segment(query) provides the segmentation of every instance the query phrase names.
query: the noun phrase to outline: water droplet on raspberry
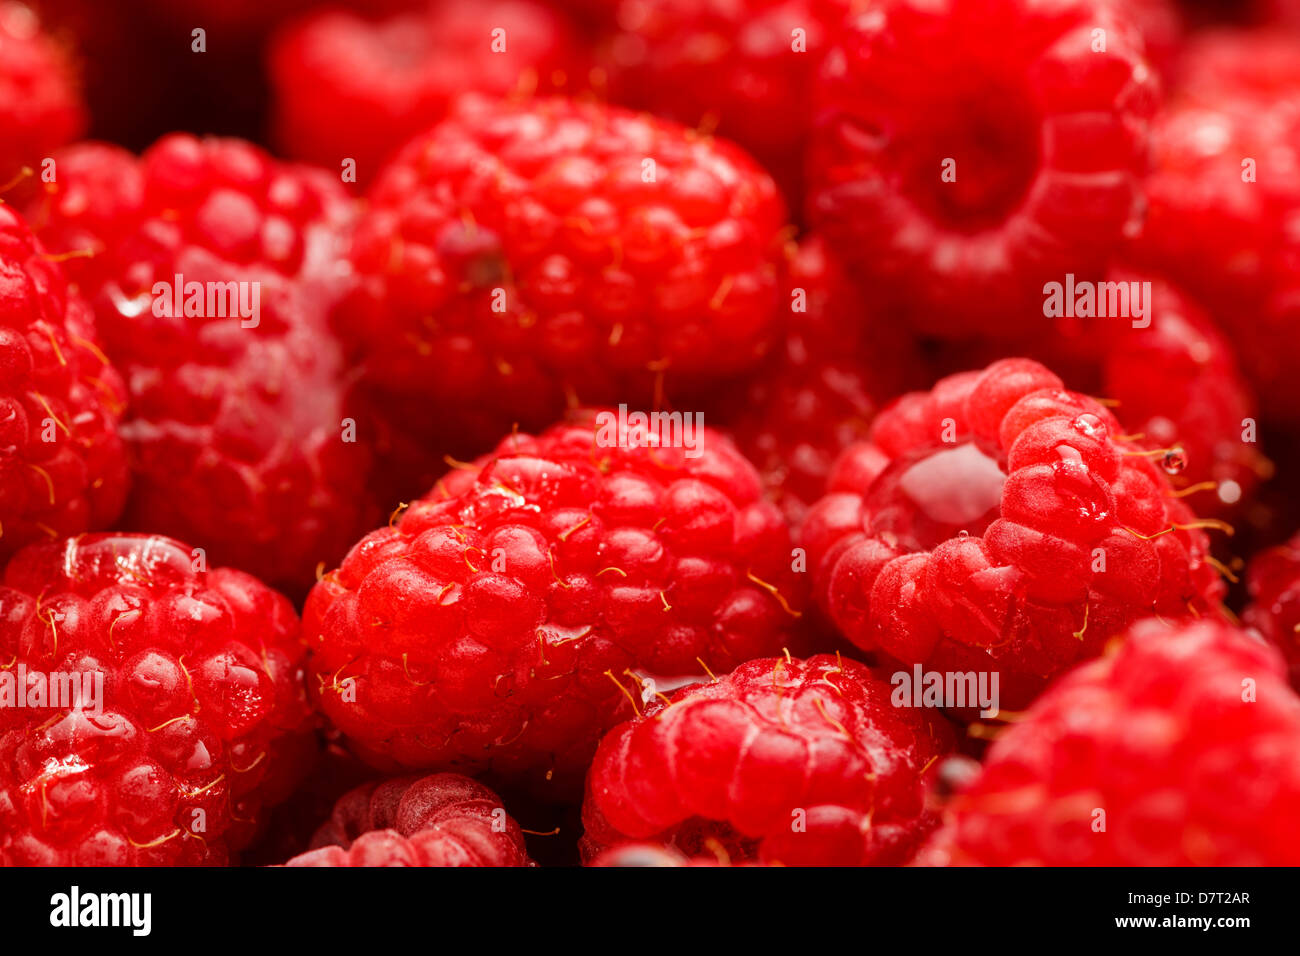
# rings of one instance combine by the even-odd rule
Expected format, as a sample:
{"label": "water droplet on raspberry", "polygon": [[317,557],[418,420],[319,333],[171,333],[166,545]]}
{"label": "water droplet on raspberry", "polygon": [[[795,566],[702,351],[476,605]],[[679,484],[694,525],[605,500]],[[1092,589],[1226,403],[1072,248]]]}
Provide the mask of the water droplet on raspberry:
{"label": "water droplet on raspberry", "polygon": [[1165,452],[1162,463],[1165,472],[1171,475],[1176,475],[1182,472],[1186,468],[1187,462],[1187,457],[1185,452],[1180,448],[1172,448]]}
{"label": "water droplet on raspberry", "polygon": [[1076,417],[1070,424],[1075,430],[1088,437],[1095,440],[1103,440],[1107,435],[1107,428],[1104,422],[1096,415],[1089,413],[1085,413]]}
{"label": "water droplet on raspberry", "polygon": [[988,526],[1000,516],[1001,497],[1005,474],[998,458],[978,443],[969,442],[957,446],[945,445],[923,449],[894,461],[872,484],[864,500],[871,519],[871,533],[882,536],[893,535],[904,550],[927,551],[961,534],[982,535]]}

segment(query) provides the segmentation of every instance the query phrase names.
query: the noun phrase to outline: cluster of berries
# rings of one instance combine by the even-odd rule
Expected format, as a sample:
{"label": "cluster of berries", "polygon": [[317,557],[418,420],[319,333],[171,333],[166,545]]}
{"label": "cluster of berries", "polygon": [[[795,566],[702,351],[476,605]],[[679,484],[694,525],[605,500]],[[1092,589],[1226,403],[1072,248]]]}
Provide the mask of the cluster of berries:
{"label": "cluster of berries", "polygon": [[[1287,2],[1245,3],[1231,26],[1172,0],[610,0],[388,0],[237,2],[0,0],[0,865],[415,865],[1300,865],[1300,533],[1299,380],[1290,367],[1300,334],[1300,13]],[[176,110],[173,86],[221,89],[212,110]],[[124,35],[148,36],[144,61]]]}

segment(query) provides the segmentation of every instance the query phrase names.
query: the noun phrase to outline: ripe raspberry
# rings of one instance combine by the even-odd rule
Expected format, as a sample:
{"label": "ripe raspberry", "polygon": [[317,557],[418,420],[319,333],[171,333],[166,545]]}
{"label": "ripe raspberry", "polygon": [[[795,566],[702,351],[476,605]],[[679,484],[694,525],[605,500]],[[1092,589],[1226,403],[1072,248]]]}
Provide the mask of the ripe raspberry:
{"label": "ripe raspberry", "polygon": [[[0,684],[9,694],[0,710],[0,863],[7,865],[165,865],[224,864],[252,837],[262,806],[285,798],[297,775],[296,756],[312,725],[304,689],[298,621],[288,601],[245,573],[229,569],[198,569],[189,547],[158,536],[94,534],[28,547],[9,563],[0,592],[0,658],[7,659]],[[102,697],[91,690],[74,701],[53,699],[59,675],[102,675]]]}
{"label": "ripe raspberry", "polygon": [[514,435],[475,465],[454,472],[392,524],[361,539],[338,570],[325,576],[308,597],[304,617],[320,705],[361,756],[382,769],[457,769],[562,795],[578,785],[600,734],[626,715],[631,697],[653,694],[644,676],[692,675],[796,646],[791,630],[802,604],[786,527],[775,507],[761,499],[758,475],[725,438],[706,428],[699,433],[699,457],[687,457],[684,448],[609,447],[596,420],[589,417],[534,436]]}
{"label": "ripe raspberry", "polygon": [[801,205],[804,150],[810,124],[810,86],[819,63],[853,4],[851,0],[755,0],[747,3],[689,0],[622,0],[614,4],[616,27],[600,42],[602,64],[608,72],[612,100],[663,115],[695,128],[714,129],[748,149],[775,175],[795,209]]}
{"label": "ripe raspberry", "polygon": [[1300,40],[1290,34],[1253,31],[1211,33],[1189,45],[1182,61],[1182,81],[1154,129],[1156,169],[1146,185],[1150,203],[1149,221],[1134,251],[1142,259],[1183,284],[1209,306],[1232,339],[1268,415],[1291,423],[1300,418],[1300,387],[1291,367],[1300,307],[1300,246],[1294,225],[1300,209],[1300,107]]}
{"label": "ripe raspberry", "polygon": [[292,867],[375,866],[485,867],[531,866],[519,825],[506,814],[497,795],[478,782],[455,774],[437,774],[421,778],[411,777],[363,785],[340,797],[328,822],[316,834],[312,850],[294,858],[285,865]]}
{"label": "ripe raspberry", "polygon": [[1300,841],[1294,823],[1300,810],[1300,698],[1285,684],[1283,664],[1275,650],[1219,622],[1169,624],[1148,620],[1135,626],[1115,653],[1077,668],[1050,689],[1021,720],[1009,726],[991,747],[981,776],[952,802],[946,824],[918,859],[929,864],[1169,866],[1176,865],[1242,866],[1300,864]]}
{"label": "ripe raspberry", "polygon": [[54,149],[78,137],[84,132],[87,118],[69,59],[41,30],[37,17],[27,5],[7,0],[0,0],[0,131],[0,193],[25,163],[36,167]]}
{"label": "ripe raspberry", "polygon": [[951,726],[924,713],[890,705],[891,688],[858,662],[820,654],[808,659],[776,658],[750,661],[723,678],[679,690],[665,707],[657,702],[637,719],[623,723],[602,740],[591,769],[584,808],[584,856],[590,860],[607,847],[630,841],[652,840],[690,855],[716,853],[730,861],[817,865],[889,864],[906,861],[935,821],[925,810],[923,778],[934,758],[952,748]]}
{"label": "ripe raspberry", "polygon": [[[125,520],[128,527],[170,534],[206,549],[214,562],[236,566],[292,590],[304,590],[318,562],[337,560],[360,529],[374,521],[363,492],[368,463],[363,445],[345,441],[341,353],[326,329],[329,306],[341,295],[346,276],[336,258],[350,222],[351,206],[339,185],[322,172],[279,165],[249,143],[174,135],[159,142],[138,159],[114,147],[93,144],[73,147],[57,156],[58,181],[47,185],[32,215],[49,249],[95,255],[68,259],[69,272],[95,305],[107,353],[126,375],[133,407],[123,433],[134,451],[135,487]],[[228,307],[173,319],[172,290],[177,275],[188,283],[219,283],[245,296],[260,295],[260,316],[246,320]]]}
{"label": "ripe raspberry", "polygon": [[[1147,121],[1154,109],[1156,83],[1141,54],[1141,39],[1107,2],[1076,0],[1045,4],[1021,0],[969,0],[936,4],[927,0],[884,0],[847,19],[840,45],[828,55],[818,80],[814,135],[809,161],[810,217],[848,264],[870,284],[889,290],[919,328],[930,333],[1014,334],[1041,321],[1043,284],[1068,273],[1099,274],[1115,244],[1139,224]],[[1093,52],[1097,29],[1105,30],[1105,52]]]}
{"label": "ripe raspberry", "polygon": [[865,438],[880,401],[902,392],[917,361],[903,325],[874,316],[839,264],[817,235],[802,242],[789,263],[786,278],[790,314],[784,345],[757,371],[734,387],[722,387],[702,402],[707,420],[724,422],[729,435],[760,471],[766,492],[779,505],[793,526],[798,526],[809,506],[822,496],[834,461],[852,444]]}
{"label": "ripe raspberry", "polygon": [[344,158],[356,159],[358,182],[368,183],[397,148],[446,117],[451,100],[467,88],[498,96],[582,84],[586,71],[577,39],[563,17],[529,0],[490,0],[470,6],[453,0],[426,0],[422,9],[407,11],[377,22],[339,10],[318,12],[286,29],[273,41],[269,62],[275,98],[274,137],[286,154],[336,169]]}
{"label": "ripe raspberry", "polygon": [[1284,545],[1266,550],[1252,560],[1247,573],[1247,587],[1253,603],[1244,612],[1243,621],[1258,630],[1271,642],[1281,649],[1290,666],[1293,684],[1300,689],[1300,534]]}
{"label": "ripe raspberry", "polygon": [[[543,425],[561,413],[566,389],[587,403],[650,401],[655,379],[713,381],[755,365],[772,343],[778,325],[778,273],[784,212],[772,180],[735,146],[693,134],[673,123],[594,104],[550,98],[513,106],[471,97],[459,101],[448,120],[408,145],[375,183],[352,253],[361,285],[339,311],[340,326],[372,382],[427,407],[463,408],[494,423],[493,432]],[[427,411],[405,427],[428,423]]]}
{"label": "ripe raspberry", "polygon": [[802,532],[819,600],[846,637],[855,644],[937,672],[977,670],[998,673],[1003,708],[1018,709],[1046,680],[1077,661],[1097,654],[1111,637],[1137,618],[1154,612],[1170,619],[1215,609],[1224,588],[1207,560],[1208,541],[1193,513],[1172,491],[1158,461],[1127,440],[1113,414],[1092,399],[1064,390],[1056,375],[1028,359],[1006,359],[978,372],[961,373],[939,380],[932,392],[906,395],[876,418],[871,441],[849,451],[832,476],[829,494],[810,511]]}
{"label": "ripe raspberry", "polygon": [[117,432],[127,393],[120,377],[98,348],[92,310],[74,293],[70,293],[61,269],[47,257],[26,225],[9,206],[0,204],[0,519],[0,563],[28,543],[110,525],[120,514],[127,494],[128,476],[125,448]]}

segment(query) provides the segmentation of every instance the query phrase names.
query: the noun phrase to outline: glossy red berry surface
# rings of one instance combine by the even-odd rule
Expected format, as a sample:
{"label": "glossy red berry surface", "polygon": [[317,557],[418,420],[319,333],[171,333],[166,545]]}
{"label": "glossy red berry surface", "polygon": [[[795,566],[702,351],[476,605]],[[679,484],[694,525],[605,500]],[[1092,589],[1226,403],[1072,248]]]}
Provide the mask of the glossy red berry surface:
{"label": "glossy red berry surface", "polygon": [[93,534],[29,547],[8,564],[0,591],[0,734],[0,861],[7,865],[171,865],[228,864],[253,835],[265,804],[285,799],[300,769],[301,740],[313,726],[305,694],[298,620],[288,600],[241,571],[205,567],[189,546],[154,535]]}
{"label": "glossy red berry surface", "polygon": [[205,549],[213,563],[234,565],[294,591],[305,591],[319,562],[336,560],[372,516],[364,492],[368,460],[363,434],[349,433],[343,405],[343,359],[327,328],[328,307],[342,294],[349,274],[339,261],[353,213],[341,186],[322,171],[281,165],[248,143],[174,135],[159,142],[138,159],[115,147],[89,143],[58,154],[58,176],[31,206],[31,217],[48,248],[66,256],[70,277],[94,304],[106,352],[127,379],[131,410],[121,430],[132,450],[134,489],[123,524],[140,530],[171,534]]}
{"label": "glossy red berry surface", "polygon": [[355,749],[380,768],[457,769],[531,784],[544,793],[563,793],[581,778],[599,735],[654,690],[648,679],[718,670],[795,645],[801,602],[801,577],[794,572],[788,530],[776,507],[762,500],[758,475],[725,438],[707,428],[698,433],[698,458],[685,447],[633,447],[590,417],[534,436],[514,435],[477,463],[453,472],[391,524],[367,536],[313,589],[304,612],[316,693],[323,711],[350,739]]}
{"label": "glossy red berry surface", "polygon": [[126,391],[119,373],[108,361],[98,343],[92,310],[69,286],[60,266],[47,255],[25,224],[11,208],[0,203],[0,559],[8,558],[24,544],[110,525],[121,512],[128,490],[127,455],[118,431],[126,404]]}
{"label": "glossy red berry surface", "polygon": [[1220,623],[1204,622],[1174,626],[1154,620],[1138,624],[1112,654],[1073,670],[1000,735],[985,760],[983,772],[950,806],[946,826],[919,857],[921,862],[944,865],[1293,866],[1300,862],[1300,839],[1291,823],[1300,808],[1300,772],[1294,756],[1300,743],[1300,699],[1286,684],[1281,656],[1258,640]]}
{"label": "glossy red berry surface", "polygon": [[817,596],[843,633],[858,646],[937,671],[999,672],[1004,707],[1019,707],[1047,679],[1100,650],[1132,620],[1155,612],[1169,619],[1214,612],[1224,588],[1206,558],[1209,542],[1193,512],[1173,493],[1164,470],[1179,464],[1129,442],[1113,413],[1090,398],[1065,390],[1051,371],[1027,359],[1005,359],[979,371],[941,379],[930,393],[907,394],[875,419],[871,441],[848,451],[837,467],[827,496],[814,507],[801,532],[815,576]]}
{"label": "glossy red berry surface", "polygon": [[287,867],[384,866],[483,867],[531,866],[519,825],[507,814],[496,794],[474,780],[454,774],[438,774],[419,778],[405,778],[369,784],[348,792],[338,801],[329,821],[320,828],[313,841],[313,849],[288,861]]}
{"label": "glossy red berry surface", "polygon": [[1287,543],[1260,553],[1250,563],[1246,580],[1252,603],[1245,609],[1243,621],[1258,630],[1281,650],[1290,665],[1293,683],[1300,689],[1300,536],[1295,536]]}
{"label": "glossy red berry surface", "polygon": [[609,846],[650,839],[685,853],[715,855],[730,862],[756,861],[794,865],[857,865],[905,862],[934,821],[925,809],[923,777],[937,757],[951,748],[952,729],[929,713],[892,706],[890,685],[857,662],[820,654],[805,660],[784,657],[752,660],[721,678],[682,689],[663,702],[657,700],[636,719],[618,726],[601,743],[590,771],[584,813],[584,852],[590,859]]}
{"label": "glossy red berry surface", "polygon": [[[784,209],[771,178],[737,147],[648,116],[581,101],[542,99],[506,105],[468,96],[435,129],[411,142],[374,184],[351,256],[361,284],[338,312],[338,325],[371,384],[410,403],[460,409],[481,434],[499,434],[512,426],[543,427],[560,414],[567,394],[589,404],[619,399],[651,403],[657,381],[714,381],[757,364],[777,334]],[[408,429],[430,429],[426,414],[401,423]],[[446,421],[440,431],[467,426]]]}
{"label": "glossy red berry surface", "polygon": [[865,280],[893,297],[919,329],[942,334],[1017,334],[1042,322],[1042,285],[1069,272],[1091,276],[1103,269],[1114,245],[1141,225],[1147,127],[1157,101],[1155,76],[1144,58],[1140,34],[1110,4],[1089,0],[1043,3],[1032,0],[969,0],[935,3],[918,0],[884,0],[848,17],[822,67],[816,91],[813,142],[809,155],[809,218]]}

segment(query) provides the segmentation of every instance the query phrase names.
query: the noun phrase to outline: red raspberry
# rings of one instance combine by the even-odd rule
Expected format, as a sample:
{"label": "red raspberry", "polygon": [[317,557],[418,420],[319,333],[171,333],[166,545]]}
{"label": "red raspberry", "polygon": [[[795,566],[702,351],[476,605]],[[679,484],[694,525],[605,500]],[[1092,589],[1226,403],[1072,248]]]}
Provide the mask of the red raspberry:
{"label": "red raspberry", "polygon": [[1164,866],[1297,865],[1300,861],[1300,836],[1294,824],[1300,811],[1300,699],[1286,684],[1280,655],[1260,642],[1219,622],[1186,623],[1177,627],[1147,620],[1135,626],[1113,654],[1079,667],[1052,687],[1021,720],[1007,727],[990,749],[982,774],[951,803],[946,824],[918,859],[929,864]]}
{"label": "red raspberry", "polygon": [[364,758],[382,769],[456,769],[534,785],[537,791],[563,794],[578,783],[601,733],[627,714],[630,699],[653,693],[644,676],[693,675],[794,646],[791,629],[802,605],[786,526],[774,506],[762,500],[758,475],[723,436],[705,428],[698,436],[700,457],[686,457],[686,448],[603,447],[604,435],[591,417],[535,436],[514,435],[476,464],[454,472],[392,525],[362,538],[338,570],[325,576],[308,598],[304,614],[321,708]]}
{"label": "red raspberry", "polygon": [[427,410],[406,428],[428,427],[427,406],[472,410],[499,434],[515,423],[535,428],[561,414],[566,389],[588,403],[649,401],[655,379],[714,381],[757,364],[777,332],[784,210],[771,179],[735,146],[693,134],[675,124],[595,104],[550,98],[514,106],[471,97],[459,101],[448,120],[408,145],[376,182],[352,254],[362,285],[339,311],[340,324],[372,381]]}
{"label": "red raspberry", "polygon": [[680,121],[688,126],[714,129],[750,150],[775,175],[795,209],[801,205],[804,151],[810,124],[810,89],[817,67],[853,4],[851,0],[753,0],[743,3],[720,0],[622,0],[614,4],[616,28],[601,41],[601,59],[608,72],[611,99]]}
{"label": "red raspberry", "polygon": [[519,825],[506,814],[497,795],[478,782],[455,774],[437,774],[421,778],[411,777],[363,785],[340,797],[328,822],[316,833],[312,850],[294,858],[285,865],[292,867],[372,866],[495,867],[531,866]]}
{"label": "red raspberry", "polygon": [[[274,40],[269,57],[276,104],[275,139],[288,154],[335,169],[345,157],[356,159],[358,181],[368,183],[387,159],[410,138],[443,119],[454,96],[467,88],[495,95],[559,88],[584,81],[586,70],[576,37],[563,17],[528,0],[495,0],[469,5],[453,0],[427,0],[422,7],[375,22],[345,11],[322,11],[288,28]],[[494,30],[503,29],[504,51],[494,47]]]}
{"label": "red raspberry", "polygon": [[[847,20],[839,46],[828,55],[818,81],[813,145],[810,154],[810,219],[825,230],[829,242],[868,283],[888,289],[919,329],[934,333],[1014,334],[1041,321],[1043,284],[1069,273],[1099,274],[1115,244],[1139,225],[1147,120],[1154,110],[1156,82],[1141,53],[1141,38],[1106,2],[1067,0],[1047,4],[1022,0],[882,0]],[[1095,30],[1105,30],[1105,52],[1093,52]],[[947,160],[954,160],[955,181],[943,181]]]}
{"label": "red raspberry", "polygon": [[[90,144],[57,155],[58,182],[49,184],[32,216],[49,248],[93,254],[69,259],[70,275],[93,300],[109,355],[127,376],[133,407],[123,431],[135,455],[135,488],[125,521],[131,527],[173,535],[207,549],[213,562],[234,565],[292,590],[303,590],[319,561],[336,561],[359,530],[374,521],[363,492],[368,463],[363,444],[345,441],[342,355],[326,329],[329,306],[341,295],[345,279],[337,260],[352,211],[340,185],[321,172],[279,165],[250,144],[232,140],[200,140],[180,134],[163,139],[138,159],[114,147]],[[260,322],[247,328],[241,315],[168,316],[176,275],[186,282],[233,284],[245,295],[260,294]]]}
{"label": "red raspberry", "polygon": [[934,822],[925,809],[923,776],[937,756],[952,748],[951,726],[926,714],[890,705],[891,688],[858,662],[822,655],[803,660],[786,657],[750,661],[723,678],[679,690],[665,706],[657,702],[639,718],[620,725],[602,740],[591,769],[584,809],[584,856],[591,859],[609,845],[650,839],[691,855],[713,851],[729,861],[817,865],[889,864],[906,861]]}
{"label": "red raspberry", "polygon": [[[298,621],[288,601],[245,573],[225,568],[206,570],[187,546],[158,536],[94,534],[28,547],[9,563],[0,590],[0,658],[6,658],[0,690],[25,696],[26,706],[9,695],[0,709],[0,863],[7,865],[163,865],[223,864],[252,837],[262,806],[286,797],[298,771],[296,756],[312,725],[304,689]],[[80,698],[53,700],[60,676],[102,675],[102,697],[89,686]],[[35,707],[37,686],[49,687]]]}
{"label": "red raspberry", "polygon": [[1146,186],[1151,206],[1148,222],[1136,250],[1140,257],[1180,282],[1203,300],[1230,334],[1268,415],[1294,423],[1300,415],[1300,386],[1292,368],[1300,306],[1300,246],[1294,225],[1300,210],[1300,44],[1293,34],[1258,32],[1211,33],[1189,45],[1182,62],[1182,82],[1154,129],[1156,169]]}
{"label": "red raspberry", "polygon": [[1290,665],[1293,684],[1300,689],[1300,534],[1284,545],[1266,550],[1251,560],[1246,580],[1252,603],[1243,614],[1244,622],[1259,631],[1282,651]]}
{"label": "red raspberry", "polygon": [[835,469],[827,496],[812,509],[802,530],[819,599],[846,637],[855,644],[937,672],[977,670],[997,672],[1003,708],[1018,709],[1046,680],[1081,659],[1095,655],[1132,620],[1154,612],[1171,619],[1215,609],[1224,588],[1207,560],[1208,541],[1195,516],[1172,491],[1158,459],[1126,440],[1113,414],[1092,399],[1064,390],[1057,376],[1029,359],[1006,359],[978,372],[961,373],[939,380],[932,392],[907,394],[876,418],[870,442],[852,449]]}
{"label": "red raspberry", "polygon": [[87,117],[69,59],[41,30],[35,13],[26,5],[8,0],[0,0],[0,131],[0,193],[24,164],[36,166],[56,148],[82,135],[86,127]]}
{"label": "red raspberry", "polygon": [[108,526],[119,516],[127,494],[128,474],[125,450],[117,429],[125,404],[125,386],[97,345],[92,311],[75,293],[70,293],[61,268],[50,259],[13,209],[0,203],[0,518],[0,563],[32,541]]}

